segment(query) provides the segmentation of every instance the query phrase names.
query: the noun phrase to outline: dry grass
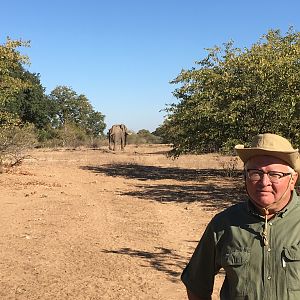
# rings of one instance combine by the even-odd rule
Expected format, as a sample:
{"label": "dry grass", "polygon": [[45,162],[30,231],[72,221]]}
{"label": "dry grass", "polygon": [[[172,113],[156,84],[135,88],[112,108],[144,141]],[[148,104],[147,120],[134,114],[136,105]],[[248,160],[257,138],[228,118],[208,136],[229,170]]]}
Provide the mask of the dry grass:
{"label": "dry grass", "polygon": [[[214,214],[233,202],[241,199],[239,187],[240,178],[226,176],[227,169],[232,168],[232,158],[215,154],[197,155],[184,155],[174,160],[165,156],[170,147],[164,145],[128,145],[123,152],[113,152],[104,147],[93,149],[36,149],[29,152],[30,156],[25,159],[21,165],[0,176],[1,188],[0,232],[2,245],[1,250],[0,299],[41,299],[45,300],[60,299],[91,299],[116,300],[120,299],[171,300],[186,299],[185,289],[180,280],[180,275],[195,247],[206,225]],[[213,299],[217,300],[222,276],[218,276],[216,283]],[[242,167],[239,163],[234,167],[238,169]]]}

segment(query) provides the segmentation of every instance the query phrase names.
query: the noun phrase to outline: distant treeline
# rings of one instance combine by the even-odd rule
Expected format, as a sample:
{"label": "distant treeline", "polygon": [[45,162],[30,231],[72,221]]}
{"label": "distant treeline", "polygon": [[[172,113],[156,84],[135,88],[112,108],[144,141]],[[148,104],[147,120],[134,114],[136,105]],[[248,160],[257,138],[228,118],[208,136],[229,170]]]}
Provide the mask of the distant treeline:
{"label": "distant treeline", "polygon": [[[209,49],[206,57],[197,62],[195,67],[181,72],[171,83],[177,86],[172,94],[177,98],[177,102],[165,107],[166,116],[164,122],[152,133],[145,129],[131,135],[128,139],[128,143],[169,143],[172,147],[170,154],[175,157],[185,153],[194,153],[217,152],[232,153],[233,146],[238,143],[246,144],[257,133],[268,132],[280,134],[290,139],[297,148],[300,144],[300,34],[291,27],[283,36],[279,30],[270,30],[249,48],[236,48],[232,40],[222,46]],[[29,58],[18,51],[18,47],[30,47],[29,43],[21,40],[12,40],[8,38],[0,49],[0,154],[9,153],[14,145],[22,149],[22,142],[28,146],[38,145],[40,147],[89,145],[95,147],[107,142],[107,137],[104,133],[106,126],[104,121],[105,117],[101,112],[95,111],[87,97],[77,93],[67,86],[58,86],[47,96],[40,81],[39,74],[31,73],[24,68],[29,64]]]}

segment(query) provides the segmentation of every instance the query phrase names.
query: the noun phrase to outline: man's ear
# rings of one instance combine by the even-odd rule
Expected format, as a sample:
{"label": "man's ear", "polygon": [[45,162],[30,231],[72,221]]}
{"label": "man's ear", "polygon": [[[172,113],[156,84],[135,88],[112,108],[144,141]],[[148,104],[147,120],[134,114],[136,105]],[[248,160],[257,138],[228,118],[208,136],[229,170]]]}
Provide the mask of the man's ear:
{"label": "man's ear", "polygon": [[296,172],[293,174],[292,173],[292,178],[291,182],[292,186],[292,189],[294,189],[294,185],[295,186],[298,179],[299,174]]}

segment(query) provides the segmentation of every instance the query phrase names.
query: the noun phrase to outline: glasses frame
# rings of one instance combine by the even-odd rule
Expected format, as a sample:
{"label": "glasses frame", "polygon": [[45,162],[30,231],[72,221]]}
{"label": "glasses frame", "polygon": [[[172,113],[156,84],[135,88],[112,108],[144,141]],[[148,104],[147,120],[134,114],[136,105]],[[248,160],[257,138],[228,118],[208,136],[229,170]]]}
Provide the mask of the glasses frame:
{"label": "glasses frame", "polygon": [[[261,170],[257,169],[249,169],[245,170],[247,178],[252,182],[259,181],[263,179],[263,175],[267,175],[270,182],[274,183],[278,183],[283,178],[290,175],[292,176],[293,174],[289,172],[287,173],[279,171],[271,171],[265,172]],[[249,171],[257,171],[260,177],[258,180],[254,180],[250,178]],[[278,179],[274,181],[275,180],[271,178],[269,174],[271,173],[275,173],[280,175],[282,176]]]}

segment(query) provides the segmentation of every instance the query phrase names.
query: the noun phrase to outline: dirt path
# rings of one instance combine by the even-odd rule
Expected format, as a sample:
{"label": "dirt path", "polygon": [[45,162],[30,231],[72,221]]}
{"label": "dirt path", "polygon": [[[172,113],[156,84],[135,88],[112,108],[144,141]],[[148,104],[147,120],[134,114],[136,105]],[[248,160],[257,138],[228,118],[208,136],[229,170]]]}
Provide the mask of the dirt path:
{"label": "dirt path", "polygon": [[[209,156],[200,157],[186,156],[175,161],[167,158],[164,154],[165,148],[149,147],[129,148],[123,153],[115,153],[104,150],[53,151],[34,150],[21,166],[11,172],[0,175],[1,188],[0,233],[0,299],[146,299],[185,299],[185,290],[179,279],[182,270],[191,254],[206,224],[217,210],[228,204],[227,199],[234,181],[222,179],[219,183],[214,181],[219,171],[220,158]],[[208,173],[205,167],[209,158],[211,167],[216,169],[215,174]],[[215,203],[212,194],[220,193],[222,202]],[[219,286],[219,280],[216,287],[216,293]]]}

